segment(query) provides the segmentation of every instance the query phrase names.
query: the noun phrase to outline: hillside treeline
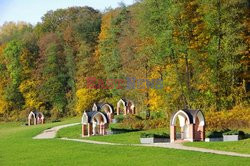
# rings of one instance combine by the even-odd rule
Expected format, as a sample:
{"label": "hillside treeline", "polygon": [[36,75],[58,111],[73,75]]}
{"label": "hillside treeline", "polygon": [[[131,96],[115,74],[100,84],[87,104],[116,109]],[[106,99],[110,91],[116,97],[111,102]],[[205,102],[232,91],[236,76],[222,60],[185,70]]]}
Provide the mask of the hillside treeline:
{"label": "hillside treeline", "polygon": [[[131,6],[121,4],[119,8],[113,9],[108,9],[103,13],[89,7],[74,7],[47,12],[42,18],[41,22],[33,26],[27,23],[19,22],[20,23],[7,22],[0,29],[0,113],[2,120],[13,120],[26,118],[28,112],[32,110],[42,111],[47,117],[56,118],[66,116],[80,115],[83,111],[91,107],[94,101],[108,102],[116,106],[116,102],[121,98],[126,98],[135,102],[137,112],[143,116],[169,116],[172,112],[182,108],[200,109],[210,115],[215,114],[229,113],[236,108],[240,112],[244,112],[245,117],[240,117],[242,121],[250,119],[249,101],[250,25],[250,0],[189,0],[185,1],[167,0],[143,0]],[[87,77],[94,77],[100,80],[133,78],[140,79],[161,79],[164,87],[156,89],[141,87],[133,89],[118,89],[116,83],[112,89],[99,88],[93,89],[87,88],[86,81]]]}

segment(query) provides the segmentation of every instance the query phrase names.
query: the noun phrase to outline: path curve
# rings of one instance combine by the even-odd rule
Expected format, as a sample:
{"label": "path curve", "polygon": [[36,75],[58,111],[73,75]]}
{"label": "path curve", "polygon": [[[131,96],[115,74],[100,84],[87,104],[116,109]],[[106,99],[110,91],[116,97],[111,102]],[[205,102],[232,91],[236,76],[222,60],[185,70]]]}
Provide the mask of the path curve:
{"label": "path curve", "polygon": [[156,144],[142,145],[145,146],[158,147],[167,148],[183,150],[194,151],[206,153],[210,153],[222,155],[234,156],[241,157],[248,157],[249,159],[250,155],[250,154],[245,154],[233,152],[225,151],[216,150],[203,148],[194,147],[184,146],[183,144],[179,143],[154,143]]}
{"label": "path curve", "polygon": [[[105,145],[117,145],[122,146],[120,145],[127,146],[134,146],[153,147],[157,147],[175,149],[181,150],[198,151],[196,152],[210,153],[222,155],[234,156],[241,157],[250,157],[250,154],[244,154],[233,152],[222,151],[209,149],[203,148],[192,147],[184,146],[183,144],[179,143],[162,143],[144,144],[125,144],[113,143],[97,141],[88,140],[80,139],[62,138],[60,139],[63,140],[79,142],[87,143]],[[57,131],[63,128],[73,126],[81,124],[79,123],[72,123],[74,124],[69,124],[57,126],[50,129],[48,129],[44,131],[40,134],[32,138],[35,139],[50,139],[55,138]]]}
{"label": "path curve", "polygon": [[66,127],[69,127],[81,124],[79,123],[72,123],[74,124],[69,124],[57,126],[49,129],[44,130],[43,132],[38,135],[32,138],[35,139],[50,139],[55,138],[58,131],[59,130]]}
{"label": "path curve", "polygon": [[88,140],[80,139],[62,138],[60,139],[65,140],[79,142],[95,144],[108,145],[114,145],[135,146],[152,147],[170,148],[171,149],[185,150],[201,152],[206,153],[210,153],[224,155],[234,156],[241,157],[250,157],[250,155],[248,154],[244,154],[233,152],[222,151],[209,149],[201,148],[191,147],[185,146],[180,143],[162,143],[144,144],[124,144],[114,143],[104,142]]}

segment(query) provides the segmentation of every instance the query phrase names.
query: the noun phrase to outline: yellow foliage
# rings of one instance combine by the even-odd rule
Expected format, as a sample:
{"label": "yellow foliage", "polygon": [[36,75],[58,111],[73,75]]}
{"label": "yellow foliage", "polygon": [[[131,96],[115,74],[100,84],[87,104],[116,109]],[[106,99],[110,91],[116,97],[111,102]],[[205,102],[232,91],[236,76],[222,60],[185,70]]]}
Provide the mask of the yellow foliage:
{"label": "yellow foliage", "polygon": [[5,47],[4,45],[0,45],[0,54],[1,58],[3,54],[3,51]]}
{"label": "yellow foliage", "polygon": [[77,96],[76,111],[79,115],[80,114],[87,109],[91,107],[96,98],[98,91],[98,90],[82,88],[82,89],[77,90],[76,95]]}
{"label": "yellow foliage", "polygon": [[[7,82],[7,81],[4,77],[4,75],[1,75],[0,88],[0,114],[6,113],[4,112],[7,110],[8,106],[8,104],[4,97],[4,90],[6,86]],[[2,64],[4,60],[3,51],[5,47],[5,45],[0,45],[0,61]]]}
{"label": "yellow foliage", "polygon": [[0,114],[6,113],[5,112],[8,106],[8,104],[5,99],[1,96],[0,99]]}
{"label": "yellow foliage", "polygon": [[103,40],[107,38],[108,31],[110,28],[111,24],[112,12],[109,12],[103,16],[102,19],[101,31],[99,35],[99,40]]}
{"label": "yellow foliage", "polygon": [[210,130],[215,130],[232,129],[236,129],[250,127],[250,108],[248,107],[235,106],[232,110],[221,111],[219,112],[210,112],[206,114],[206,121],[207,129]]}
{"label": "yellow foliage", "polygon": [[22,65],[22,70],[24,75],[26,75],[30,74],[31,71],[29,61],[27,61],[31,58],[29,57],[32,56],[30,52],[28,51],[30,50],[24,49],[23,48],[22,53],[20,57],[20,61]]}
{"label": "yellow foliage", "polygon": [[26,80],[22,82],[19,87],[20,92],[22,93],[25,99],[25,107],[28,108],[36,108],[38,109],[40,105],[41,104],[43,104],[37,100],[38,98],[38,91],[37,93],[36,88],[38,83],[34,81],[30,80]]}
{"label": "yellow foliage", "polygon": [[150,105],[150,110],[155,111],[159,111],[159,107],[160,108],[163,106],[164,102],[164,101],[161,95],[157,93],[157,90],[155,89],[150,89],[149,92],[149,99],[148,103],[149,102],[148,104]]}
{"label": "yellow foliage", "polygon": [[151,72],[150,79],[157,79],[161,78],[161,74],[160,74],[162,70],[162,67],[160,66],[154,66]]}

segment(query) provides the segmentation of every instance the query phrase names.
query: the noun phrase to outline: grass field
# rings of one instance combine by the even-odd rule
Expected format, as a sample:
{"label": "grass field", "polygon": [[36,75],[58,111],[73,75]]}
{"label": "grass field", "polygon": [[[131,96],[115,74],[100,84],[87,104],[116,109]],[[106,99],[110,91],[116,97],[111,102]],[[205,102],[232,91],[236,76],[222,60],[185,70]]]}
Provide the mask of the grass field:
{"label": "grass field", "polygon": [[190,142],[183,144],[187,146],[199,147],[203,148],[219,150],[235,152],[242,153],[250,154],[250,139],[244,139],[246,140],[242,140],[234,142]]}
{"label": "grass field", "polygon": [[[188,142],[184,144],[184,145],[188,146],[204,148],[217,150],[228,151],[241,153],[250,154],[250,138],[249,138],[247,139],[246,139],[234,142]],[[246,129],[240,129],[249,135],[250,131],[250,129],[248,128]]]}
{"label": "grass field", "polygon": [[[129,144],[136,144],[140,143],[139,138],[140,140],[140,134],[146,131],[132,132],[127,133],[110,135],[100,136],[95,136],[82,138],[81,135],[81,125],[76,125],[78,126],[74,126],[66,128],[63,129],[58,132],[57,137],[60,138],[64,137],[71,138],[85,139],[90,140],[108,142],[114,143]],[[148,132],[169,132],[165,129],[155,129],[147,131]]]}
{"label": "grass field", "polygon": [[122,165],[150,165],[148,166],[157,165],[155,166],[164,165],[227,165],[246,165],[250,163],[250,158],[233,157],[213,154],[169,149],[149,147],[120,146],[100,145],[81,143],[56,139],[46,140],[34,140],[31,138],[45,129],[59,124],[75,122],[79,120],[73,119],[58,123],[54,123],[29,127],[23,126],[19,123],[0,123],[0,166],[16,166],[14,165],[22,166],[35,166],[40,165],[53,166],[60,165],[58,166],[67,165],[99,165],[103,166],[108,165],[113,165],[117,166]]}
{"label": "grass field", "polygon": [[[145,131],[136,132],[132,132],[128,133],[111,135],[101,136],[95,136],[82,138],[81,135],[81,125],[65,128],[59,131],[57,137],[63,137],[72,138],[85,139],[97,141],[109,142],[113,143],[132,144],[137,144],[141,142],[139,142],[140,134]],[[187,146],[200,147],[210,149],[220,150],[227,151],[242,153],[250,154],[250,139],[245,139],[247,140],[243,140],[236,142],[190,142],[183,144]],[[146,131],[148,132],[168,132],[164,129],[156,129],[154,130]]]}

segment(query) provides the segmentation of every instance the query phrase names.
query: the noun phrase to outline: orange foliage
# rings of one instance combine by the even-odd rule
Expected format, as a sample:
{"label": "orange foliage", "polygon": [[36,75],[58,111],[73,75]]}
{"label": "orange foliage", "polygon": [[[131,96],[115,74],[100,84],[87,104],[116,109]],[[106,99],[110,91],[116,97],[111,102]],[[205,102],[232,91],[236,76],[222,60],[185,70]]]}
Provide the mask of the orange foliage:
{"label": "orange foliage", "polygon": [[207,129],[210,130],[215,130],[232,129],[236,129],[250,127],[250,108],[248,107],[244,107],[236,106],[231,110],[227,111],[213,112],[208,112],[206,115],[206,121]]}
{"label": "orange foliage", "polygon": [[135,129],[142,129],[146,130],[149,129],[164,128],[168,128],[169,126],[169,122],[168,120],[164,118],[150,119],[145,120],[140,117],[133,115],[126,115],[124,119],[120,125],[120,126],[124,128]]}
{"label": "orange foliage", "polygon": [[101,31],[99,35],[99,39],[100,41],[105,39],[107,38],[108,30],[110,29],[112,16],[112,12],[109,12],[103,16],[102,19]]}

